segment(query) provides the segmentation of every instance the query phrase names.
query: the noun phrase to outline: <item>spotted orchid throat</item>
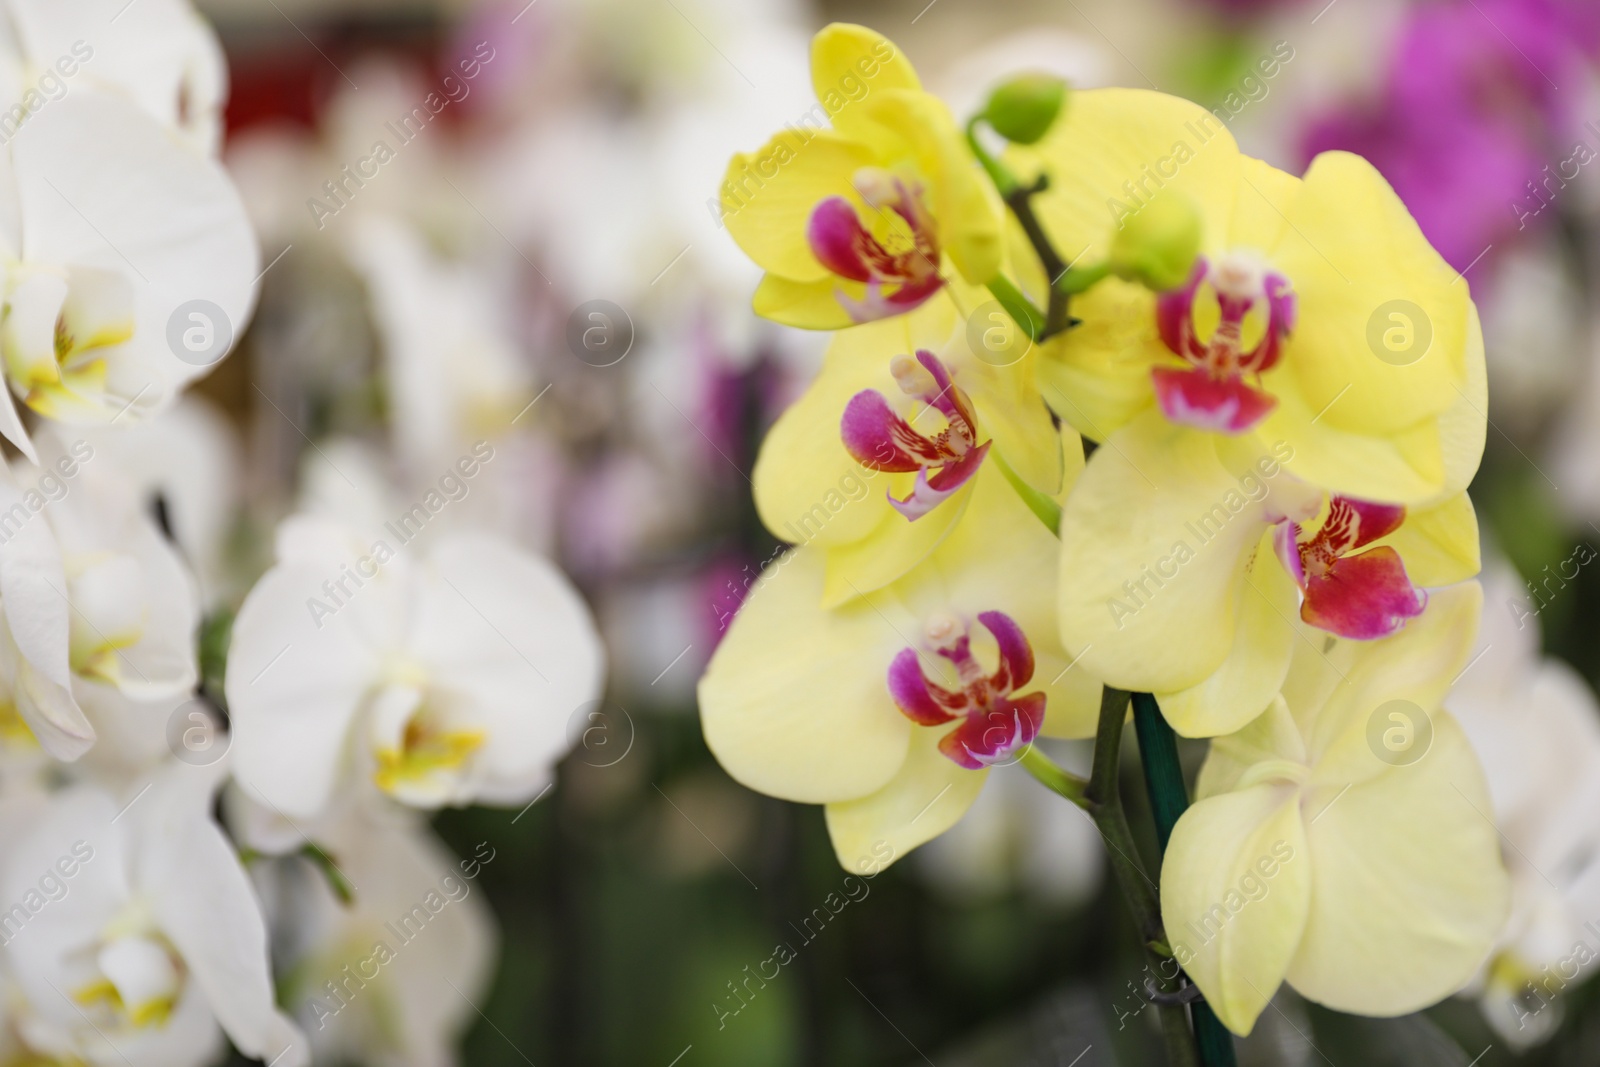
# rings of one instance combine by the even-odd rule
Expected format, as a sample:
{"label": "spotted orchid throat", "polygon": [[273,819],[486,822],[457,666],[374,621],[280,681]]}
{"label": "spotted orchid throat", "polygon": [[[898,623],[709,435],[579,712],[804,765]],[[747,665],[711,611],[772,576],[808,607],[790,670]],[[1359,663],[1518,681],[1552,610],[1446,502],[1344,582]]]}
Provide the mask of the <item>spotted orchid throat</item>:
{"label": "spotted orchid throat", "polygon": [[[1275,408],[1276,399],[1248,382],[1273,367],[1281,356],[1282,341],[1294,328],[1297,304],[1288,280],[1247,252],[1233,252],[1213,262],[1199,256],[1184,287],[1158,295],[1157,322],[1162,342],[1189,365],[1185,368],[1159,367],[1151,371],[1157,399],[1169,421],[1232,435],[1247,432]],[[1200,326],[1215,317],[1215,325],[1206,333]]]}
{"label": "spotted orchid throat", "polygon": [[822,265],[837,276],[867,285],[865,298],[857,300],[837,289],[835,298],[857,324],[900,314],[919,306],[942,287],[938,266],[941,253],[934,220],[921,202],[922,189],[878,167],[863,167],[854,174],[852,184],[865,203],[882,220],[876,225],[864,225],[854,205],[844,196],[831,196],[819,202],[809,218],[806,237],[813,253]]}
{"label": "spotted orchid throat", "polygon": [[1330,499],[1327,516],[1320,528],[1310,532],[1293,520],[1285,520],[1274,533],[1275,548],[1284,565],[1303,592],[1302,619],[1308,623],[1347,639],[1372,639],[1386,637],[1400,629],[1407,620],[1421,614],[1427,602],[1427,593],[1413,586],[1400,557],[1393,547],[1383,546],[1356,551],[1397,530],[1405,520],[1405,508],[1336,496]]}
{"label": "spotted orchid throat", "polygon": [[925,628],[926,646],[953,666],[961,687],[953,691],[931,681],[924,675],[919,649],[906,648],[894,657],[887,676],[891,697],[903,714],[921,726],[937,726],[960,720],[939,742],[940,752],[959,765],[976,771],[1003,761],[1035,740],[1043,723],[1047,699],[1043,692],[1014,696],[1034,675],[1033,649],[1019,625],[1004,613],[990,611],[977,614],[977,621],[995,638],[999,651],[997,670],[987,673],[973,653],[969,628],[950,612],[938,612],[929,619]]}
{"label": "spotted orchid throat", "polygon": [[978,470],[991,442],[977,443],[977,420],[970,398],[954,382],[942,362],[930,352],[920,349],[914,359],[900,354],[891,361],[890,369],[903,394],[924,402],[913,422],[934,411],[943,416],[949,425],[932,436],[921,433],[894,411],[885,395],[873,389],[857,393],[846,406],[841,422],[841,432],[846,451],[863,466],[876,471],[918,474],[912,492],[902,500],[889,495],[889,503],[912,522],[928,513],[966,484]]}

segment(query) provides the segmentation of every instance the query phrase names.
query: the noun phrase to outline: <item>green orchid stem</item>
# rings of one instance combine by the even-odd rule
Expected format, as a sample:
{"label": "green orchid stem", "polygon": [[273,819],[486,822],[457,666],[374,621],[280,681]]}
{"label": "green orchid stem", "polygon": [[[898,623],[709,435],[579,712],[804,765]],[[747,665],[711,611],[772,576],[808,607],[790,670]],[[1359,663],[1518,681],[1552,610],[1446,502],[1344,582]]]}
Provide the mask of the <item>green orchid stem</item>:
{"label": "green orchid stem", "polygon": [[306,859],[323,874],[331,889],[342,904],[349,906],[355,902],[355,892],[354,888],[330,856],[315,844],[308,842],[300,851],[299,855]]}
{"label": "green orchid stem", "polygon": [[[1137,862],[1137,847],[1123,809],[1119,788],[1122,738],[1130,693],[1106,687],[1103,691],[1090,779],[1084,792],[1083,804],[1105,841],[1111,866],[1139,931],[1156,984],[1163,993],[1176,993],[1179,988],[1172,958],[1155,948],[1166,944],[1155,883]],[[1176,1003],[1156,1004],[1170,1067],[1201,1067],[1185,1007]]]}
{"label": "green orchid stem", "polygon": [[983,145],[977,134],[978,127],[984,120],[984,116],[980,114],[969,119],[966,128],[967,141],[971,150],[1003,198],[1007,197],[1020,186],[1020,182],[1012,171],[1001,161],[995,158]]}
{"label": "green orchid stem", "polygon": [[1017,286],[1002,274],[998,274],[987,283],[991,293],[1022,330],[1035,342],[1040,340],[1046,325],[1046,317]]}
{"label": "green orchid stem", "polygon": [[1037,780],[1062,797],[1081,807],[1087,808],[1085,791],[1089,782],[1079,776],[1067,771],[1056,764],[1035,746],[1031,744],[1023,750],[1019,760],[1020,765]]}
{"label": "green orchid stem", "polygon": [[1070,296],[1080,294],[1104,279],[1112,273],[1112,264],[1109,259],[1098,264],[1084,267],[1075,267],[1069,270],[1067,274],[1057,286]]}
{"label": "green orchid stem", "polygon": [[1062,506],[1048,495],[1032,487],[1006,462],[998,448],[991,448],[990,457],[1017,494],[1053,535],[1059,537],[1062,513]]}
{"label": "green orchid stem", "polygon": [[[1048,176],[1041,174],[1031,185],[1022,183],[1006,164],[989,153],[977,135],[977,129],[984,116],[978,115],[969,120],[966,130],[969,147],[994,184],[1002,199],[1017,219],[1040,261],[1049,284],[1048,306],[1043,315],[1043,327],[1037,329],[1018,315],[1018,311],[996,293],[1003,306],[1030,334],[1036,342],[1043,342],[1076,324],[1069,312],[1071,292],[1080,292],[1099,277],[1081,285],[1069,280],[1070,266],[1057,252],[1032,208],[1031,198],[1048,188]],[[1007,287],[1016,288],[1006,281]]]}
{"label": "green orchid stem", "polygon": [[1032,207],[1032,197],[1048,188],[1048,175],[1042,174],[1030,185],[1019,185],[1003,197],[1032,245],[1049,282],[1049,292],[1044,329],[1037,339],[1042,342],[1076,324],[1069,313],[1070,295],[1068,288],[1070,268],[1055,249]]}
{"label": "green orchid stem", "polygon": [[[1142,768],[1156,826],[1159,845],[1164,855],[1174,827],[1189,805],[1174,732],[1163,716],[1153,694],[1137,693],[1132,696],[1135,727],[1139,743]],[[1195,1037],[1203,1067],[1235,1067],[1236,1061],[1232,1036],[1204,1001],[1197,1001],[1191,1007]]]}

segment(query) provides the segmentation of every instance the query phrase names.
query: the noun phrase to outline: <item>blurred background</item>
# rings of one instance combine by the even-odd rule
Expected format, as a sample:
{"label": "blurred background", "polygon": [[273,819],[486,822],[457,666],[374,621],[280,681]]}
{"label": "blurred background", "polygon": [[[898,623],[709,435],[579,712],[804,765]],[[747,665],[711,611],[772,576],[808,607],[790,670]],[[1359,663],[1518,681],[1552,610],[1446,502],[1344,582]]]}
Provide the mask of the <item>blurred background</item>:
{"label": "blurred background", "polygon": [[[867,883],[843,884],[819,811],[754,795],[729,780],[706,751],[695,713],[694,682],[753,579],[779,546],[754,517],[748,476],[763,432],[815,369],[824,340],[757,320],[748,309],[757,274],[719,226],[714,198],[729,154],[752,149],[809,108],[808,37],[829,19],[865,22],[894,39],[961,117],[1004,75],[1032,68],[1064,75],[1076,86],[1156,87],[1215,108],[1247,151],[1295,173],[1318,151],[1344,147],[1371,157],[1470,286],[1485,318],[1492,399],[1488,453],[1472,494],[1497,555],[1489,607],[1535,665],[1541,651],[1600,681],[1600,478],[1600,323],[1592,302],[1600,259],[1600,2],[1552,0],[1133,0],[804,2],[800,0],[199,0],[229,55],[226,161],[244,192],[264,247],[261,306],[239,351],[198,388],[183,413],[194,451],[150,446],[222,505],[199,512],[193,540],[215,618],[223,620],[267,562],[273,523],[344,470],[371,465],[406,489],[424,489],[477,441],[492,441],[496,456],[456,509],[558,559],[597,609],[613,659],[607,699],[576,711],[557,787],[523,810],[443,813],[436,825],[458,855],[495,850],[479,879],[502,933],[491,992],[474,1006],[465,1064],[823,1067],[914,1064],[1075,1067],[1160,1061],[1139,954],[1089,820],[1011,767],[957,829]],[[1587,957],[1541,1007],[1526,994],[1544,964],[1530,947],[1519,972],[1416,1017],[1386,1021],[1337,1018],[1283,992],[1239,1053],[1244,1064],[1600,1064],[1600,1002]],[[1545,963],[1571,962],[1575,937],[1600,953],[1600,900],[1577,875],[1600,857],[1600,810],[1568,811],[1563,797],[1530,800],[1526,828],[1504,830],[1565,924],[1543,938]],[[1562,777],[1600,784],[1600,742],[1568,748]],[[1489,714],[1514,720],[1539,694],[1507,685]],[[1580,737],[1600,731],[1589,689],[1577,686]],[[776,979],[750,977],[782,943],[793,950]],[[1150,826],[1141,789],[1127,789],[1133,826]]]}

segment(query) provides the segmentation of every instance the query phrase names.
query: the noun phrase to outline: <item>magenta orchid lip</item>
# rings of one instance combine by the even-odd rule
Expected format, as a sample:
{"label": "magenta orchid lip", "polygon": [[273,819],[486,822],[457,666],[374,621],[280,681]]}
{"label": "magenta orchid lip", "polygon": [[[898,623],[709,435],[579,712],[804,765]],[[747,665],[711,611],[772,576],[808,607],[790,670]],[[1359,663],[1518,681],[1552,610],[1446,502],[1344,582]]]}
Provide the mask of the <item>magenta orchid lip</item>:
{"label": "magenta orchid lip", "polygon": [[953,615],[942,614],[930,620],[927,627],[929,650],[955,668],[959,687],[952,690],[928,679],[922,663],[925,652],[909,647],[897,654],[888,671],[889,692],[900,711],[919,726],[939,726],[959,721],[958,726],[942,735],[938,747],[942,754],[962,767],[975,770],[1004,761],[1034,741],[1043,723],[1048,698],[1041,692],[1016,695],[1034,677],[1033,649],[1018,623],[1002,612],[979,612],[974,618],[998,644],[998,666],[987,673],[972,652],[970,629]]}
{"label": "magenta orchid lip", "polygon": [[1281,561],[1305,595],[1301,611],[1304,621],[1342,637],[1366,641],[1390,635],[1427,607],[1427,592],[1412,585],[1399,554],[1390,546],[1366,547],[1399,529],[1406,519],[1406,508],[1335,496],[1330,499],[1328,516],[1318,530],[1307,534],[1298,523],[1286,519],[1274,532],[1274,545]]}
{"label": "magenta orchid lip", "polygon": [[[1186,285],[1157,298],[1157,324],[1163,344],[1190,365],[1183,369],[1157,367],[1151,371],[1156,396],[1167,417],[1177,423],[1232,434],[1244,433],[1257,425],[1277,406],[1276,398],[1249,383],[1274,367],[1282,356],[1283,341],[1294,329],[1297,303],[1287,278],[1258,266],[1245,256],[1233,255],[1212,263],[1203,256],[1197,258]],[[1208,338],[1201,339],[1195,323],[1197,302],[1202,299],[1215,300],[1219,320]],[[1261,335],[1252,346],[1245,348],[1245,327],[1253,312]]]}
{"label": "magenta orchid lip", "polygon": [[956,385],[944,364],[929,351],[918,350],[914,362],[900,355],[890,365],[902,392],[921,403],[916,420],[931,412],[943,417],[948,425],[933,434],[922,433],[894,410],[883,394],[875,390],[861,391],[848,402],[841,420],[841,435],[847,452],[863,466],[874,471],[917,474],[912,492],[905,498],[888,497],[891,505],[911,522],[917,520],[951,497],[975,475],[990,447],[990,442],[978,443],[977,419],[969,397]]}

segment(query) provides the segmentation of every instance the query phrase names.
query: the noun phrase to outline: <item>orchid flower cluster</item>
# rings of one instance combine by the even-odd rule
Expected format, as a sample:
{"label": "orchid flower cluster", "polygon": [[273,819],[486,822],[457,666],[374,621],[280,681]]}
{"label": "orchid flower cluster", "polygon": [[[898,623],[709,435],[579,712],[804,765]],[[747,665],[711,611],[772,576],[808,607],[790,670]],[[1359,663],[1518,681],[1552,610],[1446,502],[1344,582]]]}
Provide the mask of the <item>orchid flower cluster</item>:
{"label": "orchid flower cluster", "polygon": [[[1445,700],[1472,657],[1482,603],[1478,527],[1466,490],[1483,455],[1487,406],[1482,333],[1467,282],[1437,253],[1386,181],[1360,156],[1328,151],[1298,177],[1243,154],[1212,112],[1161,92],[1109,88],[1075,92],[1035,74],[1009,81],[964,126],[928,91],[898,46],[863,26],[831,24],[813,40],[811,74],[828,126],[785,129],[755,153],[734,156],[721,189],[722,218],[733,239],[766,272],[753,300],[757,314],[798,328],[834,331],[820,374],[769,432],[753,474],[755,502],[770,531],[803,541],[775,562],[739,613],[699,684],[704,737],[723,767],[752,790],[821,806],[841,865],[870,871],[952,828],[994,774],[1021,766],[1093,817],[1164,984],[1157,1003],[1175,1063],[1196,1039],[1207,1063],[1223,1063],[1215,1025],[1247,1035],[1282,985],[1340,1012],[1393,1017],[1430,1005],[1474,982],[1500,939],[1512,898],[1483,768]],[[1164,856],[1156,892],[1138,862],[1115,784],[1129,699]],[[1085,780],[1054,765],[1040,739],[1095,737],[1094,772]],[[1189,806],[1173,735],[1210,741]],[[858,478],[875,487],[864,499],[840,493]]]}
{"label": "orchid flower cluster", "polygon": [[466,860],[451,856],[426,828],[427,813],[450,804],[528,805],[547,788],[572,713],[599,695],[604,657],[589,609],[549,562],[493,534],[463,532],[436,518],[496,455],[491,440],[455,456],[411,505],[383,480],[342,456],[339,492],[314,493],[278,530],[275,562],[242,603],[228,644],[226,593],[211,586],[208,501],[238,490],[222,483],[198,494],[171,489],[221,460],[216,428],[180,395],[227,354],[252,314],[263,258],[239,194],[216,158],[227,73],[214,35],[184,0],[7,0],[0,4],[0,368],[0,433],[19,453],[0,473],[0,1065],[191,1067],[221,1062],[228,1048],[276,1067],[322,1062],[448,1063],[493,959],[492,923],[470,884],[495,853],[488,841]]}

